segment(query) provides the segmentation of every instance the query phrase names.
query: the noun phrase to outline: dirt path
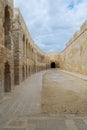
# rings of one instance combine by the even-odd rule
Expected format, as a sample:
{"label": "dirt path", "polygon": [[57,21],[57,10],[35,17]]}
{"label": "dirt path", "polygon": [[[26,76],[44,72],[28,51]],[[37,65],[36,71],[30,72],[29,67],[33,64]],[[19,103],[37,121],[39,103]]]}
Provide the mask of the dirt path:
{"label": "dirt path", "polygon": [[42,99],[42,112],[46,114],[87,114],[87,81],[82,80],[73,76],[69,75],[59,71],[60,70],[50,70],[50,71],[46,73],[43,77],[43,82]]}

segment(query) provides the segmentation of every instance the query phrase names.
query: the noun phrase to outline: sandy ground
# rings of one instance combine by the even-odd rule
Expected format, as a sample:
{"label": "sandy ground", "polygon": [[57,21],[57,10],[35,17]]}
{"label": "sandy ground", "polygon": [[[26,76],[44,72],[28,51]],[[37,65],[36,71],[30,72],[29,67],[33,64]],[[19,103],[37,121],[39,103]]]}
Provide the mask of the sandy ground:
{"label": "sandy ground", "polygon": [[87,115],[87,81],[82,80],[73,76],[69,75],[59,71],[60,70],[50,70],[48,73],[44,74],[43,78],[43,82],[42,97],[42,113],[47,114],[83,114]]}

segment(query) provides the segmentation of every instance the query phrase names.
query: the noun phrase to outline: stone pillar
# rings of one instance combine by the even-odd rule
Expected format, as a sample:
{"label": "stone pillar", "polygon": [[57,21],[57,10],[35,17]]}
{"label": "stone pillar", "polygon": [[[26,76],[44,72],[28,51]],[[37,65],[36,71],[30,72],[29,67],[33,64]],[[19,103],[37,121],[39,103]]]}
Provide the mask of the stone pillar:
{"label": "stone pillar", "polygon": [[19,38],[20,37],[19,34],[19,27],[17,19],[14,19],[13,28],[13,33],[14,47],[14,83],[15,85],[19,85],[20,84],[19,73],[19,55],[20,51],[19,46],[20,43]]}

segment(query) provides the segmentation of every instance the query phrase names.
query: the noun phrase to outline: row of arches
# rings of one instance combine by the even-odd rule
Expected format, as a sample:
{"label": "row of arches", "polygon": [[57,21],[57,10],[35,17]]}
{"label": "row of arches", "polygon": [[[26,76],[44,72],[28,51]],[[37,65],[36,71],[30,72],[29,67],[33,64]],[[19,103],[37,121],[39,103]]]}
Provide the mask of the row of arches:
{"label": "row of arches", "polygon": [[[5,34],[4,32],[5,42],[5,47],[9,49],[11,49],[11,42],[12,44],[11,39],[11,12],[9,7],[8,4],[5,8],[4,15],[4,28]],[[10,92],[11,90],[11,77],[12,79],[11,74],[11,67],[9,63],[10,62],[6,62],[4,66],[4,91],[6,92]],[[24,81],[27,76],[31,73],[31,68],[26,65],[26,66],[23,65],[21,69],[22,69],[22,80]],[[28,52],[29,54],[28,50],[27,52],[28,44],[27,38],[25,41],[25,35],[23,35],[23,43],[25,43],[26,43],[26,55],[25,52],[25,46],[23,46],[24,51],[23,52],[24,54],[22,54],[27,56],[29,55]],[[18,77],[17,73],[18,75],[17,71],[20,71],[19,70],[19,68],[16,68],[17,66],[17,64],[13,66],[16,66],[16,67],[13,67],[17,70],[16,71],[14,70],[16,72],[15,76],[14,80],[15,79],[17,83],[17,81],[16,79],[18,78],[17,75]],[[42,58],[44,61],[44,57],[41,57],[38,53],[38,61],[41,62]],[[56,68],[56,66],[55,62],[52,62],[51,64],[51,68]],[[31,46],[30,52],[32,56],[32,59],[33,57],[32,53],[33,55],[33,49]],[[33,72],[35,71],[33,67],[32,70],[33,68]],[[41,70],[41,68],[37,68],[40,69],[37,71]],[[25,45],[25,44],[22,44],[24,45]]]}
{"label": "row of arches", "polygon": [[[4,64],[4,92],[11,92],[11,79],[12,77],[11,77],[11,66],[10,65],[9,62],[7,62]],[[28,77],[30,75],[30,67],[29,68],[27,68],[27,66],[26,66],[26,71],[25,71],[25,66],[24,65],[22,66],[22,81],[24,81],[26,79],[26,77]],[[15,80],[14,80],[14,84],[15,84]],[[17,79],[17,80],[19,80]],[[28,69],[28,70],[27,70]],[[18,78],[18,77],[17,77]]]}
{"label": "row of arches", "polygon": [[[11,30],[12,22],[12,17],[13,13],[11,7],[8,5],[6,5],[4,9],[4,25],[3,23],[4,31],[4,45],[7,49],[11,50],[11,45],[12,47],[11,43],[12,45],[11,38],[11,34],[12,28]],[[12,85],[11,74],[11,67],[8,61],[6,63],[5,61],[4,68],[4,92],[10,92],[11,90],[11,85],[12,87],[11,83]]]}
{"label": "row of arches", "polygon": [[29,75],[30,77],[31,70],[30,69],[30,65],[28,68],[26,64],[26,70],[24,65],[23,64],[22,69],[22,81],[24,81]]}
{"label": "row of arches", "polygon": [[[4,66],[4,91],[6,92],[10,92],[11,90],[11,69],[9,63],[10,62],[6,62]],[[30,65],[28,69],[26,64],[26,70],[25,72],[25,67],[23,64],[22,69],[22,80],[23,82],[26,78],[27,77],[30,75]],[[55,62],[52,62],[50,66],[52,68],[56,68],[56,66]]]}

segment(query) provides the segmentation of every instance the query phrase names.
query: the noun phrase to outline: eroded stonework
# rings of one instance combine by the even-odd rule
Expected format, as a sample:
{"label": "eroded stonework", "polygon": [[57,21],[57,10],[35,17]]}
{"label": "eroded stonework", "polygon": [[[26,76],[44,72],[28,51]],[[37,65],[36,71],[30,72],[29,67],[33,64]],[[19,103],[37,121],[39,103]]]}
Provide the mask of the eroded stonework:
{"label": "eroded stonework", "polygon": [[[56,66],[59,67],[62,69],[72,72],[74,72],[82,74],[87,75],[87,21],[85,21],[81,27],[79,31],[77,31],[74,35],[69,41],[66,45],[66,47],[63,51],[59,53],[51,54],[49,52],[50,62],[54,62],[58,65]],[[54,59],[53,57],[54,55]]]}
{"label": "eroded stonework", "polygon": [[66,44],[66,47],[58,56],[60,67],[63,69],[65,69],[69,71],[76,72],[87,75],[87,22],[86,20],[84,24],[83,24],[78,32],[76,32],[72,39]]}
{"label": "eroded stonework", "polygon": [[29,76],[32,74],[37,72],[48,68],[49,66],[49,59],[47,55],[39,49],[32,39],[29,33],[25,23],[19,10],[20,9],[14,9],[13,4],[13,0],[1,0],[0,3],[0,98],[3,97],[4,93],[6,92],[10,92],[14,89],[15,85],[18,85],[23,81]]}

